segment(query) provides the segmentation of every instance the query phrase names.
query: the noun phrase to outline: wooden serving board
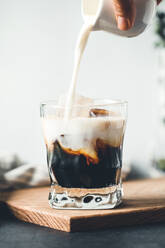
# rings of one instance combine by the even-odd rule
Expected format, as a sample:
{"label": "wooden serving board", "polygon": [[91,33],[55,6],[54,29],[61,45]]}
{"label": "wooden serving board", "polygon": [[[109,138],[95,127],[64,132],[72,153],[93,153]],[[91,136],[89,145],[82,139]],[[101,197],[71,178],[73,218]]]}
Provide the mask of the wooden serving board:
{"label": "wooden serving board", "polygon": [[133,181],[124,183],[124,192],[125,194],[123,204],[118,208],[111,210],[59,210],[51,209],[48,204],[48,195],[49,189],[48,187],[19,190],[6,194],[0,196],[0,199],[4,201],[13,214],[19,219],[28,222],[34,223],[43,226],[45,226],[68,232],[75,231],[85,231],[110,227],[128,225],[158,222],[165,220],[165,176],[164,178]]}

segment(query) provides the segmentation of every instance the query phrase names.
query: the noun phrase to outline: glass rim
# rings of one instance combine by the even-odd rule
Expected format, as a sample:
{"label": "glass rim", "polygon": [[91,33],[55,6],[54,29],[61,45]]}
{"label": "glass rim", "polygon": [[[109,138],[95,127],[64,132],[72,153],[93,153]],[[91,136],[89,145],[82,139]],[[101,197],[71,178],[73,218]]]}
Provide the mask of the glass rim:
{"label": "glass rim", "polygon": [[[117,99],[99,98],[90,98],[95,102],[91,104],[77,104],[72,107],[75,108],[79,108],[90,107],[88,108],[93,107],[91,108],[96,107],[113,106],[122,106],[126,105],[126,106],[128,105],[128,101],[124,100]],[[62,106],[58,104],[58,100],[48,100],[46,101],[41,101],[40,103],[40,107],[45,107],[45,106],[49,107],[53,107],[61,109],[66,109],[66,106],[64,105]]]}

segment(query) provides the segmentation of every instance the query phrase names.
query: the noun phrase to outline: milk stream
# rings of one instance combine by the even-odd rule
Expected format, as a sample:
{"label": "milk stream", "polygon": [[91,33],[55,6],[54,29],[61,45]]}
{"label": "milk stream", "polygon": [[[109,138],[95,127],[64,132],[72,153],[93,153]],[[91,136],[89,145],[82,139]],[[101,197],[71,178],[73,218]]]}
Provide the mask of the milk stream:
{"label": "milk stream", "polygon": [[76,45],[75,49],[74,66],[71,83],[70,86],[67,98],[65,111],[64,118],[66,121],[71,118],[72,110],[72,108],[74,104],[76,92],[76,88],[78,76],[79,69],[82,57],[90,34],[92,30],[93,25],[90,21],[85,23],[84,23],[80,31]]}

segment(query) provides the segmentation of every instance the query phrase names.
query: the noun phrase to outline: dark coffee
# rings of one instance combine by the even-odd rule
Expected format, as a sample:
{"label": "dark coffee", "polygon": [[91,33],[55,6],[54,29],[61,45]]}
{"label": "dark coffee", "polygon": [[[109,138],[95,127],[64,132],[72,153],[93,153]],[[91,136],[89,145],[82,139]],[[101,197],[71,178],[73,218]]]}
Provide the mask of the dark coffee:
{"label": "dark coffee", "polygon": [[[113,147],[108,144],[104,143],[101,139],[96,139],[95,150],[97,159],[92,157],[83,150],[74,151],[68,148],[63,147],[57,139],[52,145],[50,150],[48,150],[50,175],[54,175],[58,184],[63,187],[72,188],[99,188],[108,187],[119,183],[122,164],[122,143],[117,147]],[[65,135],[62,136],[65,138]]]}

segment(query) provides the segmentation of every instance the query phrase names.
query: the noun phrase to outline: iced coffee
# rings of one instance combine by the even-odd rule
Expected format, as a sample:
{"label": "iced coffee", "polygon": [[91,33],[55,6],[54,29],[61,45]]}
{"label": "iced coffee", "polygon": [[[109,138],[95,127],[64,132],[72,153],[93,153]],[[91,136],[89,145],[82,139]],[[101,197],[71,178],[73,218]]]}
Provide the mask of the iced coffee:
{"label": "iced coffee", "polygon": [[53,102],[43,103],[41,106],[41,115],[45,141],[47,150],[47,157],[49,173],[51,181],[51,191],[49,197],[50,205],[55,208],[73,208],[88,209],[113,208],[120,204],[122,199],[122,186],[121,179],[122,157],[123,143],[126,121],[127,103],[122,101],[96,100],[85,98],[79,96],[77,103],[73,106],[71,118],[65,120],[65,110],[63,104]]}

